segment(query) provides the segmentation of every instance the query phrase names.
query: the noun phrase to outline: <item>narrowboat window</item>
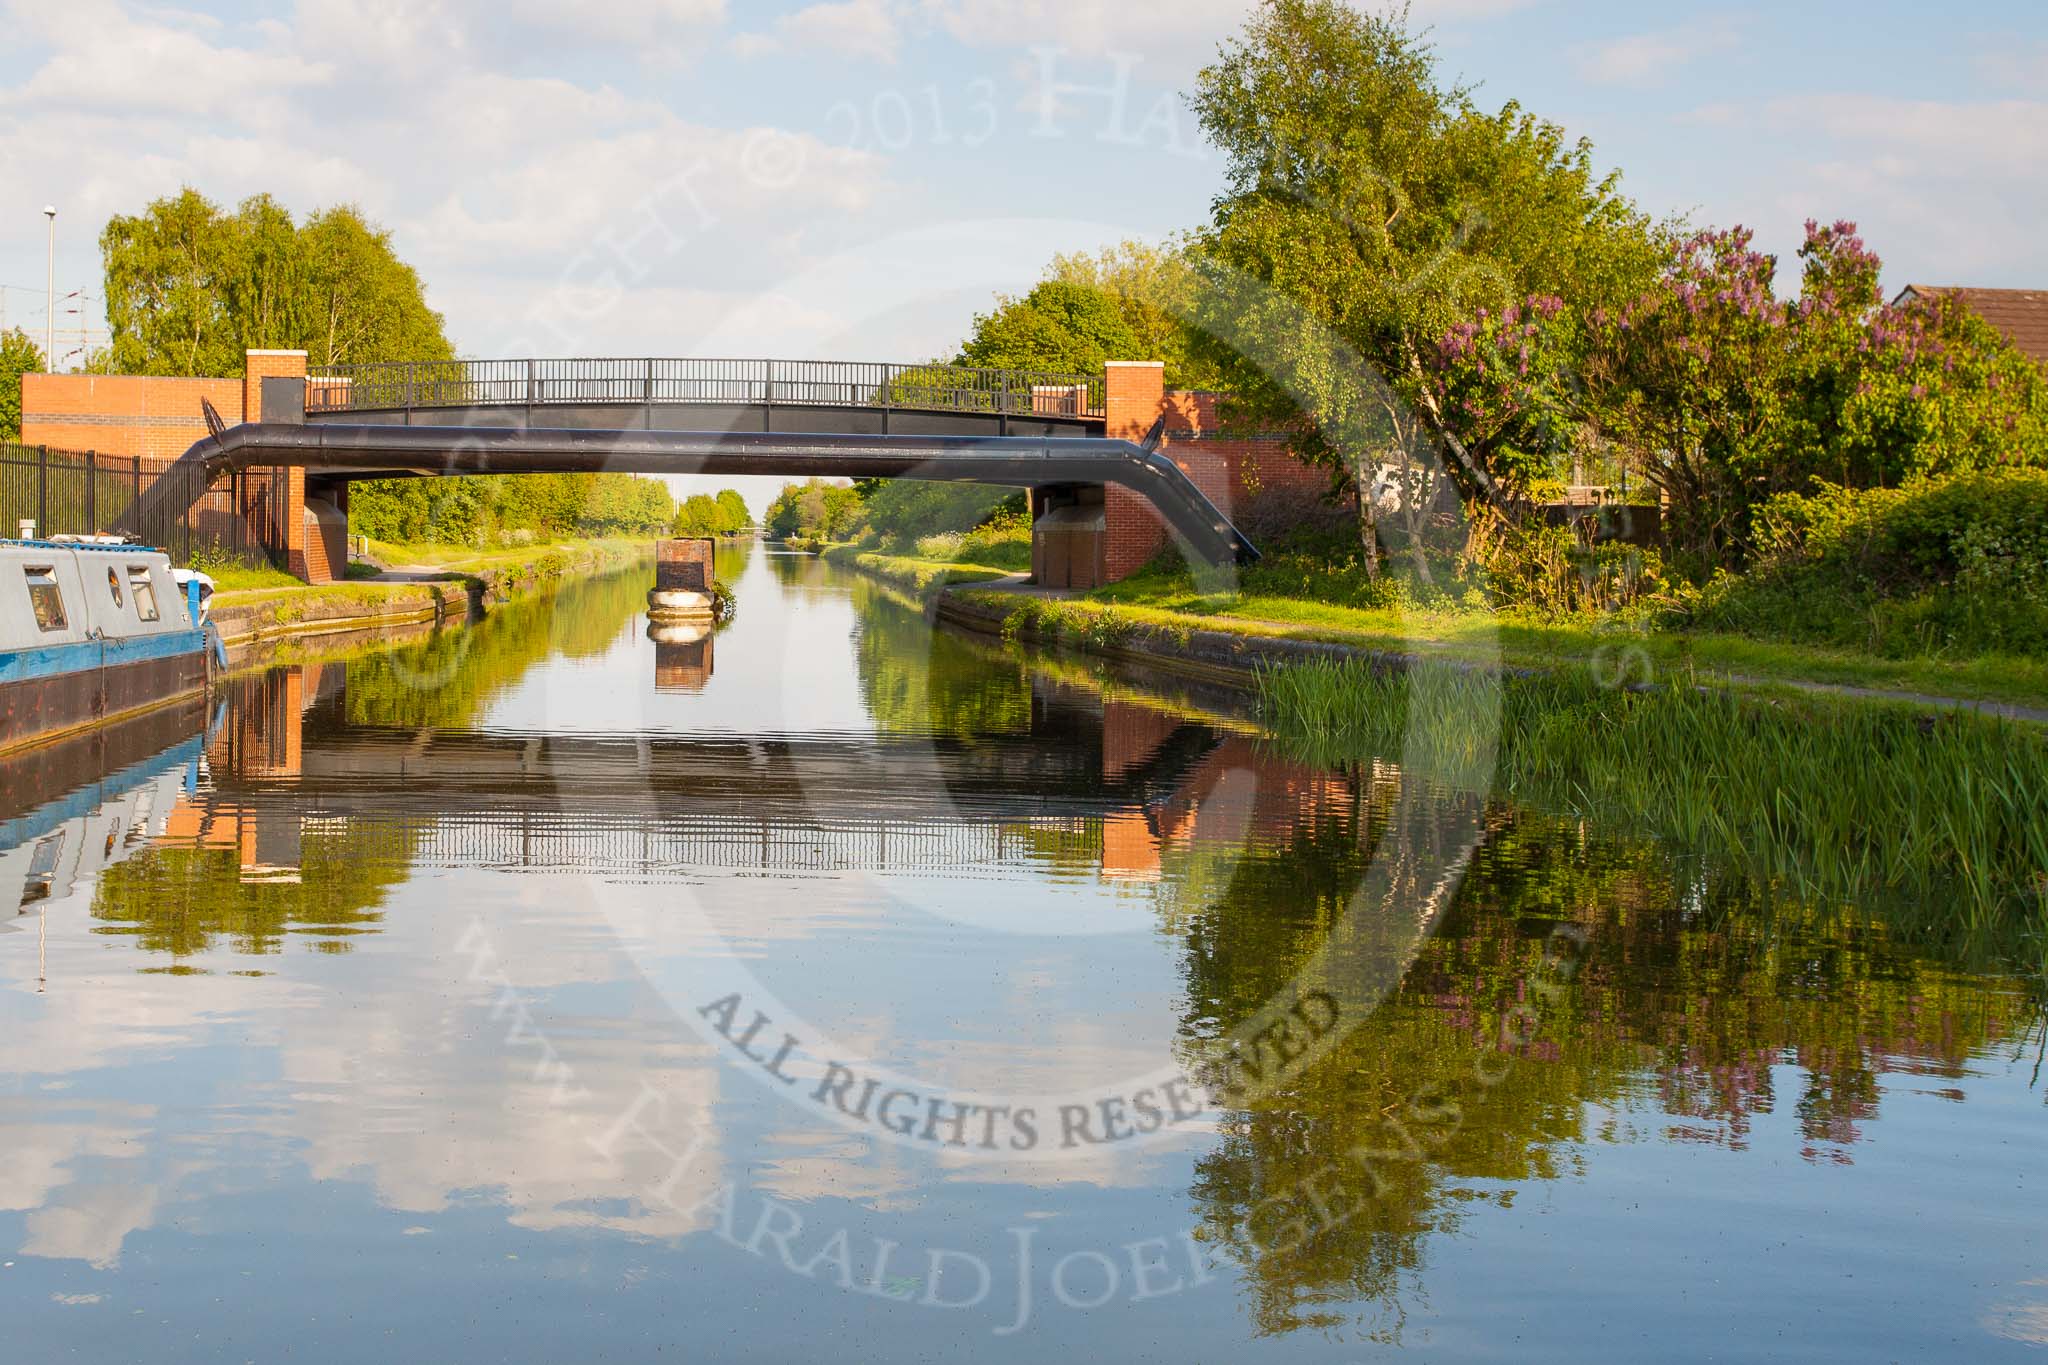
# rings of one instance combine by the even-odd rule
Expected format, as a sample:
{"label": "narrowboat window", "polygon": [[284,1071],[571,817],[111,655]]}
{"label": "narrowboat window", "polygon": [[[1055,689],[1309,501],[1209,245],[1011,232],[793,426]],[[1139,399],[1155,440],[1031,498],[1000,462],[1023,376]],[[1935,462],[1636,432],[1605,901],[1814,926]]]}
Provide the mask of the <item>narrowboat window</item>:
{"label": "narrowboat window", "polygon": [[66,629],[68,624],[61,591],[52,566],[29,565],[24,568],[28,591],[37,625],[43,631],[60,631]]}
{"label": "narrowboat window", "polygon": [[109,590],[114,604],[118,607],[123,604],[123,596],[119,574],[116,568],[109,566],[107,573]]}
{"label": "narrowboat window", "polygon": [[148,566],[130,564],[128,571],[130,591],[134,599],[136,608],[141,620],[147,622],[159,620],[159,615]]}

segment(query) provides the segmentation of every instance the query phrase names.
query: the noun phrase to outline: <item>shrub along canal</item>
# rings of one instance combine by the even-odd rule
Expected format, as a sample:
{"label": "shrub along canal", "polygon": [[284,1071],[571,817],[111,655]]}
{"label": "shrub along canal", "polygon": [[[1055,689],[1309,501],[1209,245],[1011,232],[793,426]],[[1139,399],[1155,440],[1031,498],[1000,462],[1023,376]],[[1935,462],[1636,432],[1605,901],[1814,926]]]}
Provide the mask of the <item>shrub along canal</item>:
{"label": "shrub along canal", "polygon": [[643,614],[651,567],[591,579],[384,651],[240,676],[209,715],[187,707],[0,773],[0,865],[20,904],[0,922],[0,1023],[8,1032],[0,1222],[10,1340],[23,1359],[590,1359],[1360,1360],[1414,1347],[1432,1359],[1731,1359],[1800,1348],[1816,1358],[2035,1358],[2048,1341],[2043,992],[2024,934],[1942,932],[1943,878],[1885,874],[1910,896],[1862,897],[1778,859],[1686,851],[1662,837],[1678,798],[1608,826],[1472,791],[1448,763],[1406,772],[1402,739],[1340,755],[1266,738],[1245,699],[931,628],[916,601],[821,560],[745,545],[720,552],[739,615],[704,642],[657,644]]}

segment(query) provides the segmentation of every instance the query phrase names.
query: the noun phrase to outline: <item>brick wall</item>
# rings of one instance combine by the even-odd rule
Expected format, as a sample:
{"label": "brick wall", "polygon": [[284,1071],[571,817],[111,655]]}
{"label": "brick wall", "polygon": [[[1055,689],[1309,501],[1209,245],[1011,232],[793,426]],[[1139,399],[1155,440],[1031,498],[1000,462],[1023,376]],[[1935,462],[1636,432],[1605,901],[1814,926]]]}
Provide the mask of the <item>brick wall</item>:
{"label": "brick wall", "polygon": [[[201,401],[210,402],[226,423],[261,420],[261,384],[265,377],[305,377],[307,354],[297,351],[249,351],[241,379],[31,374],[23,377],[23,444],[115,456],[174,461],[208,432]],[[244,505],[236,511],[252,525],[280,527],[284,543],[273,547],[291,573],[310,582],[330,582],[336,571],[333,545],[312,546],[321,522],[306,513],[304,468],[294,466],[285,471],[280,508],[267,507],[271,484],[267,470],[253,470],[244,485]]]}
{"label": "brick wall", "polygon": [[243,406],[243,382],[231,379],[29,374],[22,377],[23,417],[22,444],[166,460],[176,459],[207,433],[200,400],[210,400],[228,423],[239,421]]}
{"label": "brick wall", "polygon": [[[1217,393],[1164,389],[1162,364],[1110,363],[1106,376],[1107,410],[1106,437],[1141,441],[1161,415],[1166,419],[1162,449],[1226,516],[1236,520],[1248,504],[1265,492],[1285,490],[1321,494],[1329,487],[1329,475],[1294,458],[1283,435],[1218,436]],[[1124,488],[1111,486],[1105,495],[1105,572],[1108,582],[1124,578],[1143,566],[1167,541],[1166,527],[1149,501]]]}
{"label": "brick wall", "polygon": [[[301,465],[286,467],[287,489],[281,521],[287,540],[282,549],[286,571],[309,583],[330,582],[334,575],[323,554],[309,554],[309,519],[305,511],[305,470]],[[241,404],[244,422],[263,421],[261,395],[263,379],[275,377],[305,378],[307,371],[307,354],[303,351],[260,350],[246,352]]]}
{"label": "brick wall", "polygon": [[344,575],[347,562],[347,524],[345,512],[328,500],[315,497],[302,499],[302,517],[305,524],[305,580],[310,583],[332,582]]}
{"label": "brick wall", "polygon": [[[1133,573],[1151,558],[1165,539],[1164,527],[1149,501],[1124,487],[1112,485],[1105,490],[1104,569],[1107,581],[1117,581]],[[1109,362],[1105,376],[1105,434],[1108,438],[1141,441],[1164,411],[1163,362]]]}

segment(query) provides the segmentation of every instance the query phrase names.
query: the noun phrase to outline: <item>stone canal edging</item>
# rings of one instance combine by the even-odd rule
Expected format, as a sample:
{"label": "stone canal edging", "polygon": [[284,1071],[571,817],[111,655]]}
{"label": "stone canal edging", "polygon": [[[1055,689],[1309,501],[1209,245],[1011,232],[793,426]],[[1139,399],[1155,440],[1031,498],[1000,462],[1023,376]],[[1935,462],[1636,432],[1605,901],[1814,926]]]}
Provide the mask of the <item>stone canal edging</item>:
{"label": "stone canal edging", "polygon": [[951,588],[936,594],[934,612],[937,620],[973,632],[1039,644],[1060,645],[1205,681],[1248,688],[1262,669],[1317,660],[1363,660],[1382,672],[1404,672],[1420,661],[1420,656],[1319,641],[1194,629],[1181,631],[1117,619],[1110,630],[1092,632],[1045,628],[1041,612],[1016,610],[1019,605],[1035,600],[1020,596],[1008,601],[986,589],[974,593]]}
{"label": "stone canal edging", "polygon": [[451,571],[446,577],[409,582],[360,581],[317,588],[260,591],[215,602],[209,613],[227,647],[302,636],[349,632],[399,624],[466,622],[474,610],[559,584],[565,577],[582,572],[608,572],[652,555],[649,543],[634,541],[548,552],[529,560],[487,566],[471,571]]}
{"label": "stone canal edging", "polygon": [[[1468,659],[1292,637],[1152,625],[1107,611],[1065,610],[1061,598],[1033,592],[1015,580],[945,584],[941,574],[911,571],[911,563],[868,554],[846,554],[828,559],[927,598],[936,621],[982,635],[1055,645],[1169,674],[1239,688],[1252,688],[1260,670],[1320,660],[1363,662],[1379,673],[1402,674],[1424,664],[1458,670],[1496,672],[1511,679],[1541,676],[1545,668],[1478,664]],[[1928,714],[1958,711],[2024,723],[2048,725],[2048,707],[1846,686],[1816,681],[1728,676],[1693,684],[1704,692],[1714,687],[1765,693],[1774,688],[1843,700],[1903,706]],[[1639,681],[1620,684],[1631,690],[1654,690],[1666,684]]]}

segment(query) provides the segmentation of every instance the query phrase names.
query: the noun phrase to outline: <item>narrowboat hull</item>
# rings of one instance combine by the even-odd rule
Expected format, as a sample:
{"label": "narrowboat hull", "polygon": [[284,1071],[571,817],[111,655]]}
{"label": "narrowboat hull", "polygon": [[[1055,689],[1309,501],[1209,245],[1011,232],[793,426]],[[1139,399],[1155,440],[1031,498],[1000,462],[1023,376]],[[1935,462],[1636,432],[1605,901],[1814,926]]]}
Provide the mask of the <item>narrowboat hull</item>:
{"label": "narrowboat hull", "polygon": [[68,733],[203,692],[208,682],[208,643],[203,630],[187,630],[130,639],[96,641],[0,654],[0,753],[50,741]]}

